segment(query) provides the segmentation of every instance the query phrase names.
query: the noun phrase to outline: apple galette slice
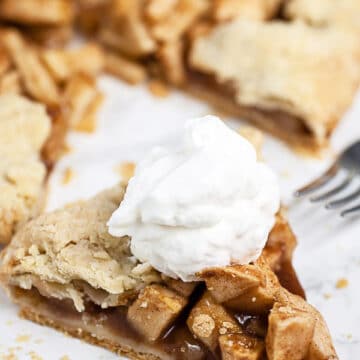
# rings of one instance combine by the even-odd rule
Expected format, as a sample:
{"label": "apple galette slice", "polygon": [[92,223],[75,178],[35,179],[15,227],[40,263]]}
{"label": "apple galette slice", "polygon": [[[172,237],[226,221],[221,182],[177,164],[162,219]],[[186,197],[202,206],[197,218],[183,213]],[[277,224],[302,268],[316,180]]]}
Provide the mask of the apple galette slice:
{"label": "apple galette slice", "polygon": [[52,213],[44,214],[26,224],[16,235],[2,254],[1,281],[12,300],[20,306],[20,313],[23,317],[60,330],[71,335],[135,359],[255,359],[298,360],[337,359],[327,328],[320,314],[301,297],[290,292],[281,285],[301,294],[302,290],[291,266],[291,256],[295,243],[295,239],[283,216],[279,214],[262,254],[258,260],[247,265],[235,265],[206,269],[197,274],[198,281],[185,282],[167,277],[135,259],[130,250],[130,237],[113,237],[108,232],[106,222],[122,200],[125,189],[120,185],[103,192],[89,200],[72,204]]}

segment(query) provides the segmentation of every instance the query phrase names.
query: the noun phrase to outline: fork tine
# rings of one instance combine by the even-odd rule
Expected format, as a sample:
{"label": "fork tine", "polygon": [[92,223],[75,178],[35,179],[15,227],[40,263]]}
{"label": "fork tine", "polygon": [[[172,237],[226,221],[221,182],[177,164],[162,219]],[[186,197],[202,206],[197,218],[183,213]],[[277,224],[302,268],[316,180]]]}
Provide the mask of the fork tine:
{"label": "fork tine", "polygon": [[329,169],[318,178],[313,181],[312,182],[296,191],[294,194],[295,197],[301,197],[310,193],[318,189],[328,183],[337,173],[339,169],[338,163],[336,161]]}
{"label": "fork tine", "polygon": [[344,197],[334,201],[332,201],[326,204],[326,209],[335,209],[345,205],[350,202],[351,202],[356,199],[360,196],[360,187],[359,189]]}
{"label": "fork tine", "polygon": [[347,177],[341,184],[330,190],[320,195],[310,198],[310,201],[313,202],[317,202],[325,200],[332,196],[337,194],[344,189],[350,184],[353,179],[354,176],[351,172]]}
{"label": "fork tine", "polygon": [[360,211],[360,205],[353,207],[345,210],[341,212],[341,216],[343,217],[347,217],[347,216],[351,215]]}

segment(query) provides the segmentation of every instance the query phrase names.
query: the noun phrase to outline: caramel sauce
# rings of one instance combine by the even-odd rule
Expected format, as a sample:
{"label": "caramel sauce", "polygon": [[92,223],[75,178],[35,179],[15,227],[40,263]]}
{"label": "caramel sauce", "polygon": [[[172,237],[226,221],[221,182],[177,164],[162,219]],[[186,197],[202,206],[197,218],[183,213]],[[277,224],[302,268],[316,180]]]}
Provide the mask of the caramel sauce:
{"label": "caramel sauce", "polygon": [[276,271],[276,274],[279,280],[281,285],[289,291],[296,295],[300,296],[304,299],[306,299],[305,292],[299,281],[295,271],[290,260],[285,260],[283,261],[282,261],[281,265],[278,271]]}
{"label": "caramel sauce", "polygon": [[[195,302],[202,292],[201,286],[191,298],[189,305],[179,317],[163,335],[161,338],[154,342],[146,341],[131,325],[126,318],[127,307],[121,306],[112,308],[104,309],[90,302],[86,304],[86,310],[80,314],[74,307],[72,301],[68,300],[60,300],[41,296],[37,290],[22,290],[17,287],[15,291],[18,296],[31,300],[30,303],[38,312],[60,327],[67,328],[81,327],[86,331],[92,328],[103,329],[102,334],[106,334],[105,338],[117,346],[124,345],[124,341],[136,351],[153,354],[165,359],[186,360],[216,360],[221,359],[220,351],[218,348],[213,354],[198,340],[191,334],[186,324],[188,313]],[[233,312],[232,314],[247,335],[263,338],[265,334],[267,322],[266,317],[262,316],[238,313]]]}
{"label": "caramel sauce", "polygon": [[[68,327],[75,328],[83,327],[84,332],[91,328],[103,329],[102,334],[106,334],[105,338],[110,340],[115,346],[124,345],[125,342],[132,348],[139,352],[153,354],[165,359],[186,360],[213,360],[220,359],[220,357],[209,352],[207,348],[199,341],[195,339],[189,330],[186,324],[187,315],[185,311],[170,328],[165,332],[161,338],[154,342],[146,341],[131,325],[126,318],[127,307],[121,306],[112,308],[104,309],[92,303],[87,303],[85,312],[79,313],[74,307],[72,301],[68,300],[60,300],[53,298],[48,298],[41,296],[37,290],[24,290],[17,288],[14,291],[17,297],[23,298],[32,305],[31,306],[37,309],[36,312],[44,316],[54,324],[66,330]],[[80,322],[82,326],[78,326]]]}

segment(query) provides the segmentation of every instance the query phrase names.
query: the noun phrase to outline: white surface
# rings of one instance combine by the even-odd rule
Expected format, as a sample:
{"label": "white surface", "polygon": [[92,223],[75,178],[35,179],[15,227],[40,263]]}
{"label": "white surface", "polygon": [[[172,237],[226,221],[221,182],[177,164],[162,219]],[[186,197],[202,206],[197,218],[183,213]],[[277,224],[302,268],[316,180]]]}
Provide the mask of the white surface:
{"label": "white surface", "polygon": [[[295,257],[295,267],[307,292],[308,300],[322,312],[329,325],[340,359],[347,360],[357,359],[360,352],[360,292],[359,288],[360,268],[360,221],[340,219],[337,212],[324,211],[320,205],[309,204],[306,200],[296,201],[291,197],[292,191],[325,168],[331,159],[331,155],[321,161],[312,160],[297,156],[277,141],[267,137],[264,152],[265,159],[278,172],[281,182],[282,199],[289,207],[289,217],[299,242]],[[71,134],[69,139],[74,151],[60,161],[51,178],[48,208],[52,209],[74,200],[88,197],[119,180],[119,174],[114,171],[114,166],[124,161],[136,161],[165,134],[175,126],[179,126],[185,118],[201,116],[212,112],[207,106],[181,94],[172,93],[168,99],[159,99],[152,97],[144,87],[129,87],[112,79],[104,78],[100,84],[107,96],[100,116],[98,130],[93,135]],[[54,331],[17,318],[16,309],[0,290],[0,359],[10,359],[5,356],[14,353],[17,359],[32,359],[30,352],[33,351],[45,360],[59,359],[66,354],[71,359],[119,359],[115,355],[103,350],[62,335]],[[340,149],[351,141],[360,138],[360,97],[356,105],[349,111],[333,138],[333,149]],[[67,166],[75,170],[75,176],[72,182],[67,185],[61,185],[62,173]],[[344,289],[335,289],[336,280],[343,277],[349,280],[349,286]],[[240,121],[230,121],[231,125],[239,127]],[[330,298],[326,299],[324,294],[331,294]]]}

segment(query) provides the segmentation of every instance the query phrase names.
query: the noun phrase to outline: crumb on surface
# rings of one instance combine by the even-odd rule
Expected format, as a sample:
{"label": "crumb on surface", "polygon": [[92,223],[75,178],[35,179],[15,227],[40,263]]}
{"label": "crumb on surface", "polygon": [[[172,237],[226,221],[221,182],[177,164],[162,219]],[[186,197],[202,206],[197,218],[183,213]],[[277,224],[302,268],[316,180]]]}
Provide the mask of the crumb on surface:
{"label": "crumb on surface", "polygon": [[29,355],[31,360],[43,360],[43,358],[35,352],[33,351],[31,351],[27,354]]}
{"label": "crumb on surface", "polygon": [[116,166],[114,170],[121,175],[123,181],[128,182],[133,175],[134,175],[136,164],[132,162],[124,162],[117,166]]}
{"label": "crumb on surface", "polygon": [[160,80],[158,80],[154,79],[156,80],[151,80],[148,85],[148,88],[151,93],[155,96],[157,97],[164,98],[168,96],[170,91],[169,88],[169,86],[162,81]]}
{"label": "crumb on surface", "polygon": [[0,360],[18,360],[18,357],[12,352],[10,352],[6,354],[1,354],[0,352]]}
{"label": "crumb on surface", "polygon": [[324,293],[323,295],[325,299],[330,299],[332,296],[332,294],[328,293]]}
{"label": "crumb on surface", "polygon": [[11,347],[7,349],[6,354],[5,352],[1,352],[0,355],[0,360],[18,360],[18,358],[16,354],[14,353],[18,350],[21,350],[21,347]]}
{"label": "crumb on surface", "polygon": [[87,117],[83,117],[74,127],[74,130],[79,131],[77,132],[91,133],[95,132],[97,123],[96,121],[96,117],[94,116],[85,116]]}
{"label": "crumb on surface", "polygon": [[64,146],[63,150],[64,154],[68,154],[72,152],[73,152],[73,148],[67,143],[65,143]]}
{"label": "crumb on surface", "polygon": [[345,278],[341,278],[337,280],[336,284],[336,288],[338,289],[342,289],[348,287],[349,283],[347,279]]}
{"label": "crumb on surface", "polygon": [[66,184],[70,183],[74,176],[74,171],[70,168],[69,167],[65,169],[63,173],[62,182],[63,185],[68,185]]}
{"label": "crumb on surface", "polygon": [[22,334],[17,336],[15,341],[18,343],[25,343],[29,341],[31,337],[30,335],[26,334]]}
{"label": "crumb on surface", "polygon": [[67,355],[65,355],[63,356],[58,360],[70,360],[70,357]]}

